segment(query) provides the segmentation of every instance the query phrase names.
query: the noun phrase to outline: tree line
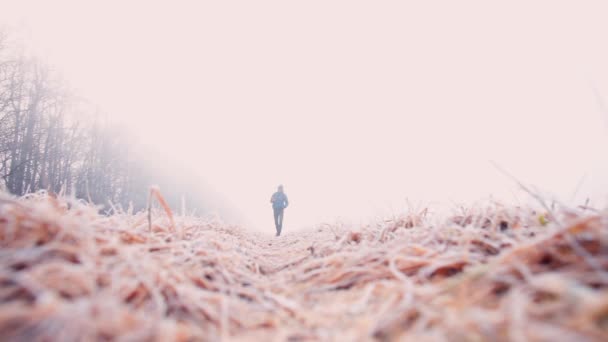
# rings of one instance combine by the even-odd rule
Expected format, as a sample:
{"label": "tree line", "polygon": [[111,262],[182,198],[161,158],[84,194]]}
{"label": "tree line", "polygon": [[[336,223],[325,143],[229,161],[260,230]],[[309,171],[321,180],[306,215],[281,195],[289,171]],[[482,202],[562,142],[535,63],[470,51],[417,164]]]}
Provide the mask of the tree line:
{"label": "tree line", "polygon": [[[41,190],[74,196],[106,207],[117,206],[127,207],[132,204],[135,209],[145,208],[148,187],[165,179],[135,155],[132,147],[134,143],[125,130],[108,122],[92,104],[72,93],[58,75],[38,59],[25,54],[18,44],[10,43],[6,33],[0,33],[0,186],[18,196]],[[169,186],[162,191],[175,206],[187,193],[187,185]],[[201,199],[190,194],[190,206],[201,207]]]}

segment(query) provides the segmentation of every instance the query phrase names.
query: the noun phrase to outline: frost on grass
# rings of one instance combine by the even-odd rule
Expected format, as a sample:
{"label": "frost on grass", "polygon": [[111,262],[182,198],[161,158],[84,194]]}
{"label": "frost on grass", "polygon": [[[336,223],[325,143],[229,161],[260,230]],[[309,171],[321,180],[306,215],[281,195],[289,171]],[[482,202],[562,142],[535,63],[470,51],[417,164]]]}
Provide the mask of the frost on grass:
{"label": "frost on grass", "polygon": [[428,340],[461,341],[481,340],[598,341],[608,339],[608,212],[564,208],[550,213],[492,203],[443,218],[432,217],[423,211],[361,227],[326,225],[276,238],[254,233],[213,220],[172,215],[169,208],[147,212],[133,214],[119,212],[109,216],[99,215],[95,208],[77,201],[40,194],[17,199],[4,194],[0,198],[0,339],[29,341],[118,340],[337,340]]}

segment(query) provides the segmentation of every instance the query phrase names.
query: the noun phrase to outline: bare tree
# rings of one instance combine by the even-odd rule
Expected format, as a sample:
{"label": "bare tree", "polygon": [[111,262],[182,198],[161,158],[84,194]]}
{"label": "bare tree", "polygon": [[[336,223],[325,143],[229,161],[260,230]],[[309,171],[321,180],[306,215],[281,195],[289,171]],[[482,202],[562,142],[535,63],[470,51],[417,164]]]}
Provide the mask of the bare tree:
{"label": "bare tree", "polygon": [[7,190],[14,194],[19,195],[40,190],[45,190],[56,193],[62,191],[104,206],[110,204],[126,207],[132,204],[135,209],[143,209],[146,205],[146,196],[149,185],[165,182],[164,193],[171,202],[179,203],[183,195],[189,191],[188,186],[180,186],[166,179],[173,178],[157,172],[153,166],[133,155],[133,142],[123,129],[108,122],[93,105],[66,90],[66,86],[43,64],[33,58],[28,58],[15,47],[11,48],[5,35],[0,32],[0,179]]}

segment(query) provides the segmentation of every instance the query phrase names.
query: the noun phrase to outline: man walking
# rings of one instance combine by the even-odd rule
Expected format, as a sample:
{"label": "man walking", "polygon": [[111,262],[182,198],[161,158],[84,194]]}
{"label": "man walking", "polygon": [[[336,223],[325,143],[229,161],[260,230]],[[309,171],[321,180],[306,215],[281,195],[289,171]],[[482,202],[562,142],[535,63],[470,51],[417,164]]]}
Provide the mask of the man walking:
{"label": "man walking", "polygon": [[284,209],[289,205],[288,199],[286,195],[283,190],[283,186],[279,184],[277,192],[274,193],[269,201],[273,204],[272,205],[274,213],[274,217],[276,232],[276,236],[280,236],[281,231],[282,227]]}

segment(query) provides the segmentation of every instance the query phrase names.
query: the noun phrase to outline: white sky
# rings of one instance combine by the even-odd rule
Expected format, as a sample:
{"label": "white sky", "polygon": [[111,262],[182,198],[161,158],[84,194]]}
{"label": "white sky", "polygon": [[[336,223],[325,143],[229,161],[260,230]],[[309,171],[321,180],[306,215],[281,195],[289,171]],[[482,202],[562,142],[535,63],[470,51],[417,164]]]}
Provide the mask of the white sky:
{"label": "white sky", "polygon": [[473,201],[491,193],[497,197],[512,198],[515,186],[488,163],[492,159],[522,180],[567,200],[583,178],[580,195],[603,199],[608,188],[607,137],[607,115],[600,112],[591,84],[608,100],[608,1],[588,1],[328,1],[32,1],[0,0],[0,22],[19,33],[25,43],[62,73],[79,92],[101,106],[114,120],[124,123],[147,145],[197,173],[233,203],[257,228],[273,231],[269,197],[279,183],[283,184],[292,204],[286,212],[286,229],[308,225],[337,217],[357,219],[404,207],[406,196],[414,203],[427,202]]}

